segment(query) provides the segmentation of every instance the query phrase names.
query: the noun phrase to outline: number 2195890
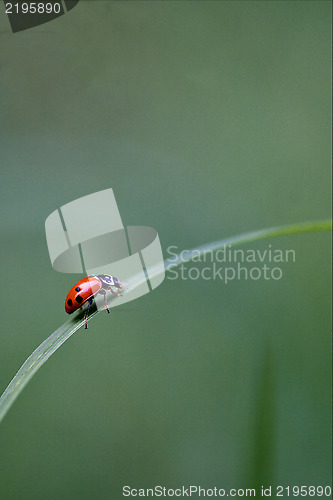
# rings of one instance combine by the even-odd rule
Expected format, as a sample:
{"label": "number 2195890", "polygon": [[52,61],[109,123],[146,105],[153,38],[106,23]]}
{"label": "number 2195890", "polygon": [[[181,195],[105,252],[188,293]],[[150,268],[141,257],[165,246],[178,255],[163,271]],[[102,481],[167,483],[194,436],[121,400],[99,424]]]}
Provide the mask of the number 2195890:
{"label": "number 2195890", "polygon": [[331,496],[332,490],[330,486],[284,486],[286,487],[280,486],[276,486],[276,497],[287,496],[310,496],[308,497],[314,496],[319,497],[323,496],[326,497]]}
{"label": "number 2195890", "polygon": [[43,3],[31,2],[15,3],[7,2],[5,5],[7,15],[8,14],[34,14],[36,13],[41,14],[45,14],[43,13],[49,14],[53,13],[58,14],[61,12],[62,8],[60,3]]}

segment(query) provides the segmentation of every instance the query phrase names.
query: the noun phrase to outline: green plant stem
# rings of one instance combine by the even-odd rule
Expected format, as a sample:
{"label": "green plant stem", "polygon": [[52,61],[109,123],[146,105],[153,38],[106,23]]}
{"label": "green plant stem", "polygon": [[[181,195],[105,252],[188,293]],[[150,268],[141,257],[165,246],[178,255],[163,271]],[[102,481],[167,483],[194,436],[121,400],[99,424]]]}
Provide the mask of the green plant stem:
{"label": "green plant stem", "polygon": [[332,228],[332,220],[324,220],[322,221],[314,221],[296,224],[286,225],[268,228],[250,232],[230,237],[203,245],[194,249],[183,252],[178,257],[174,257],[165,261],[166,269],[171,269],[172,267],[176,267],[186,260],[190,260],[193,258],[206,253],[215,251],[229,245],[241,245],[261,240],[300,233],[324,231],[331,230]]}
{"label": "green plant stem", "polygon": [[[18,371],[5,390],[0,399],[0,423],[3,418],[19,394],[31,378],[36,372],[55,351],[72,335],[85,324],[81,314],[76,314],[74,317],[69,319],[59,328],[54,332],[31,354]],[[270,238],[302,233],[321,231],[326,231],[332,229],[332,221],[328,220],[310,222],[274,227],[246,233],[213,242],[196,248],[191,250],[186,250],[176,257],[171,258],[164,261],[164,266],[166,270],[176,267],[186,260],[190,260],[206,253],[215,251],[229,245],[240,245]],[[129,280],[129,291],[142,284],[142,277],[135,276]],[[88,322],[100,311],[96,310],[89,316]],[[155,275],[161,272],[160,269],[156,269]]]}

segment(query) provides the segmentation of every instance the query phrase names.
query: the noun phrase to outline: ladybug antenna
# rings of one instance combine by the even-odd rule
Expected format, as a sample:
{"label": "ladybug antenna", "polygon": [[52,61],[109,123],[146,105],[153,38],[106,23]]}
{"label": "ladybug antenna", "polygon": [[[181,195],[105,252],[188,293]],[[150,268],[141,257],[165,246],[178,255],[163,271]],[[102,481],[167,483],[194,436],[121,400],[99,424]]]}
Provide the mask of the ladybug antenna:
{"label": "ladybug antenna", "polygon": [[128,285],[128,282],[126,281],[121,281],[120,284],[121,284],[121,288],[122,288],[126,289],[127,293],[130,289]]}

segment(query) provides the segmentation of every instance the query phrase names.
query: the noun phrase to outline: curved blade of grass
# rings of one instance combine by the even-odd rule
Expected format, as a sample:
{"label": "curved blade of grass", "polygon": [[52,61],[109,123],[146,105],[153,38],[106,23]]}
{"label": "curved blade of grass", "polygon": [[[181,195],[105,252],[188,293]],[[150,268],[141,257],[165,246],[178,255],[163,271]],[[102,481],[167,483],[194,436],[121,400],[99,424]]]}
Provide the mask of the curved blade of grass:
{"label": "curved blade of grass", "polygon": [[[85,324],[82,318],[82,313],[79,313],[68,320],[59,328],[54,332],[31,354],[18,371],[5,390],[0,399],[0,423],[3,418],[19,394],[31,378],[36,372],[55,351],[72,335]],[[320,231],[326,231],[332,229],[332,221],[325,220],[273,227],[246,233],[209,243],[188,251],[178,256],[164,261],[165,269],[167,270],[176,267],[182,263],[185,259],[190,260],[206,253],[215,251],[228,245],[239,245],[270,238],[301,233]],[[137,276],[133,276],[128,282],[130,291],[142,283],[141,277]],[[96,310],[89,315],[88,322],[100,311]],[[159,273],[157,269],[155,275]]]}

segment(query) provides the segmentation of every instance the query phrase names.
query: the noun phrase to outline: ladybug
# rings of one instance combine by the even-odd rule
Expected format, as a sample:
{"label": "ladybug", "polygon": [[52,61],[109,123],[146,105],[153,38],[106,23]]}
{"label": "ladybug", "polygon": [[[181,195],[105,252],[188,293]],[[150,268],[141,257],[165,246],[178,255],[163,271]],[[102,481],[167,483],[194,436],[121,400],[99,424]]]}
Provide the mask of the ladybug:
{"label": "ladybug", "polygon": [[101,274],[99,275],[90,275],[82,279],[75,284],[68,293],[65,302],[65,310],[68,314],[72,314],[84,304],[88,304],[84,315],[85,327],[87,330],[87,319],[90,307],[93,302],[94,295],[101,294],[104,296],[104,304],[108,313],[110,312],[106,300],[107,291],[109,291],[115,296],[121,296],[122,285],[117,278],[111,276],[106,274]]}

